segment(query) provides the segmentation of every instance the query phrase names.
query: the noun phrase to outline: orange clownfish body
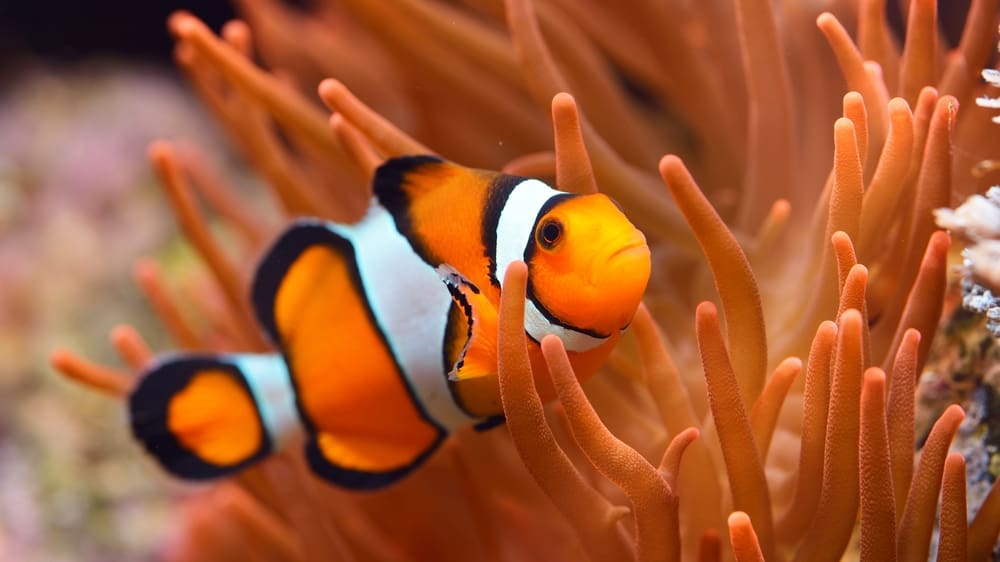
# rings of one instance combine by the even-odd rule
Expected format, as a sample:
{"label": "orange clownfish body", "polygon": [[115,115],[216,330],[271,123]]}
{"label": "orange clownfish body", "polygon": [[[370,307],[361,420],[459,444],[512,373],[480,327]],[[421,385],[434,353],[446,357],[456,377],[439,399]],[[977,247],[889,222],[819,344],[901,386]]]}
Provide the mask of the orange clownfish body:
{"label": "orange clownfish body", "polygon": [[376,171],[373,202],[360,222],[348,226],[319,220],[299,220],[282,235],[259,264],[251,293],[257,317],[281,354],[188,354],[163,356],[153,364],[130,397],[132,432],[169,471],[184,478],[210,478],[238,471],[276,450],[284,437],[305,429],[307,456],[314,471],[331,482],[353,489],[373,489],[392,483],[420,465],[455,428],[472,423],[485,429],[503,420],[497,384],[497,310],[503,276],[509,264],[522,259],[530,268],[525,326],[542,396],[551,394],[537,342],[550,333],[561,338],[581,379],[589,378],[599,368],[634,315],[649,276],[650,262],[645,239],[607,196],[560,193],[538,180],[466,168],[427,155],[391,159]]}

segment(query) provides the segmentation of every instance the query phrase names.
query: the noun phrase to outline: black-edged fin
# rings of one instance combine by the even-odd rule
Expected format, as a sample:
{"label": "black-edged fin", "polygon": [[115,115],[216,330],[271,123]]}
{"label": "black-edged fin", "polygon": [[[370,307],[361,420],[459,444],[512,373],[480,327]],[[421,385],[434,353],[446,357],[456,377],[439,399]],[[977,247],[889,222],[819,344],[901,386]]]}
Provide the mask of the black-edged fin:
{"label": "black-edged fin", "polygon": [[488,263],[488,275],[491,282],[495,287],[500,287],[500,281],[497,276],[497,265],[496,261],[498,238],[497,230],[501,215],[511,194],[518,184],[528,178],[505,174],[497,174],[491,183],[488,191],[483,213],[481,236],[485,253]]}
{"label": "black-edged fin", "polygon": [[440,175],[455,166],[438,157],[431,155],[411,155],[389,159],[377,168],[373,180],[373,191],[380,203],[395,217],[404,216],[411,201],[426,192],[441,186]]}
{"label": "black-edged fin", "polygon": [[496,375],[497,371],[497,339],[498,321],[496,309],[481,291],[452,267],[446,264],[438,267],[437,271],[448,288],[455,304],[463,312],[467,326],[466,340],[460,353],[449,373],[449,378],[454,381]]}
{"label": "black-edged fin", "polygon": [[279,424],[288,427],[289,410],[293,414],[293,398],[285,393],[292,393],[282,359],[275,355],[178,355],[160,356],[144,374],[127,401],[133,434],[167,471],[184,479],[209,479],[234,473],[264,458],[275,449]]}
{"label": "black-edged fin", "polygon": [[351,446],[337,442],[332,435],[324,433],[311,434],[306,443],[305,452],[311,469],[319,476],[332,483],[345,488],[362,491],[372,491],[387,487],[408,475],[426,461],[445,439],[445,433],[440,433],[433,443],[408,463],[383,470],[351,466],[350,458],[353,453]]}
{"label": "black-edged fin", "polygon": [[276,297],[289,272],[307,250],[315,246],[330,247],[332,238],[336,238],[343,246],[347,243],[338,237],[334,237],[325,222],[318,219],[299,219],[287,228],[272,245],[258,264],[251,291],[251,299],[257,319],[275,345],[281,346],[283,338],[278,327],[275,305]]}

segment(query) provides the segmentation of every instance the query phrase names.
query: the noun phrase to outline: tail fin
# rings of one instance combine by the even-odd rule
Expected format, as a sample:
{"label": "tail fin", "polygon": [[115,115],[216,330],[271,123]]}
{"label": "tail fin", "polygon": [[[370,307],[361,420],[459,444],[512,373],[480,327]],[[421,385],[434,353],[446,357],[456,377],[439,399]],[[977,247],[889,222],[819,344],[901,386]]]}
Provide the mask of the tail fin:
{"label": "tail fin", "polygon": [[133,434],[168,472],[185,479],[208,479],[233,473],[269,455],[285,437],[295,432],[299,424],[293,388],[284,359],[278,354],[187,355],[164,355],[147,371],[129,398],[129,409]]}

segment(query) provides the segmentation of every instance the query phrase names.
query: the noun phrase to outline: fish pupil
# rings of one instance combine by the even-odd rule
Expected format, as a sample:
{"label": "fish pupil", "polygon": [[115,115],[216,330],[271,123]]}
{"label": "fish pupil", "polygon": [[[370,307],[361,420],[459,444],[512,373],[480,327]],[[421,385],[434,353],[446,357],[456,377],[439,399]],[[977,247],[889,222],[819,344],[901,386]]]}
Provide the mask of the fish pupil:
{"label": "fish pupil", "polygon": [[562,226],[560,222],[556,220],[549,220],[543,224],[539,231],[539,241],[542,246],[550,250],[558,241],[561,236],[562,230]]}

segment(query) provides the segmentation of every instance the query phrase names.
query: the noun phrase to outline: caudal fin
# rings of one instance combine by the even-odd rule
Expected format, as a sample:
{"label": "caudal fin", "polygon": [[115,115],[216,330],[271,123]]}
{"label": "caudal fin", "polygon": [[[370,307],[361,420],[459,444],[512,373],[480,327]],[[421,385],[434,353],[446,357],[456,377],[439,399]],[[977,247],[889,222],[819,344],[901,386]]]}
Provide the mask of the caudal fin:
{"label": "caudal fin", "polygon": [[133,434],[168,472],[185,479],[208,479],[236,472],[265,457],[275,450],[284,437],[297,430],[298,422],[294,393],[283,357],[275,354],[189,355],[164,355],[146,372],[129,398],[129,410]]}

